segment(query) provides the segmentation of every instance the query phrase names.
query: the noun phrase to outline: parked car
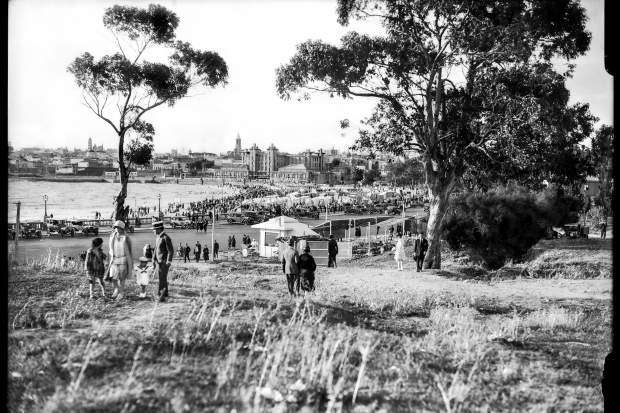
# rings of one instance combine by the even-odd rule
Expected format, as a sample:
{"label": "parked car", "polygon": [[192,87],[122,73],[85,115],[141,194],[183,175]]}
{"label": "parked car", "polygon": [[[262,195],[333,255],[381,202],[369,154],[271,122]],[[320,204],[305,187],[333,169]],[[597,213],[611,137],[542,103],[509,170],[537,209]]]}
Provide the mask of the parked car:
{"label": "parked car", "polygon": [[374,208],[371,206],[367,205],[363,205],[359,207],[361,214],[370,214],[374,213]]}
{"label": "parked car", "polygon": [[319,219],[319,213],[318,211],[314,211],[308,208],[296,208],[295,211],[294,217],[298,219],[301,218]]}
{"label": "parked car", "polygon": [[565,236],[573,238],[588,238],[589,234],[589,226],[583,226],[577,222],[573,224],[568,224],[564,225]]}
{"label": "parked car", "polygon": [[15,230],[15,224],[8,223],[8,239],[10,240],[14,240],[15,238],[16,231]]}
{"label": "parked car", "polygon": [[246,216],[251,217],[255,223],[260,223],[268,220],[269,218],[263,213],[255,211],[247,211],[243,212]]}
{"label": "parked car", "polygon": [[240,212],[232,212],[227,214],[227,222],[230,224],[239,224],[250,225],[254,224],[254,220],[252,217]]}
{"label": "parked car", "polygon": [[345,207],[344,214],[347,215],[359,215],[363,214],[363,212],[360,207],[356,206],[348,206],[350,207]]}
{"label": "parked car", "polygon": [[173,229],[174,229],[178,228],[185,229],[189,228],[191,222],[188,217],[184,216],[176,216],[171,218],[170,223]]}
{"label": "parked car", "polygon": [[[78,231],[82,232],[82,234],[86,235],[93,234],[96,236],[98,235],[99,229],[97,226],[93,225],[93,223],[88,221],[73,221],[72,224],[74,228]],[[80,229],[77,228],[79,227]]]}
{"label": "parked car", "polygon": [[401,210],[397,207],[392,205],[390,205],[386,207],[386,215],[398,215],[400,211]]}
{"label": "parked car", "polygon": [[42,235],[40,230],[39,230],[33,226],[28,224],[20,224],[20,237],[25,238],[41,238]]}
{"label": "parked car", "polygon": [[75,230],[72,226],[71,222],[67,222],[67,220],[59,219],[47,218],[46,222],[47,226],[47,236],[56,235],[60,235],[62,238],[66,235],[75,236]]}
{"label": "parked car", "polygon": [[84,225],[83,221],[78,221],[74,220],[70,222],[75,231],[79,233],[83,232],[83,229]]}

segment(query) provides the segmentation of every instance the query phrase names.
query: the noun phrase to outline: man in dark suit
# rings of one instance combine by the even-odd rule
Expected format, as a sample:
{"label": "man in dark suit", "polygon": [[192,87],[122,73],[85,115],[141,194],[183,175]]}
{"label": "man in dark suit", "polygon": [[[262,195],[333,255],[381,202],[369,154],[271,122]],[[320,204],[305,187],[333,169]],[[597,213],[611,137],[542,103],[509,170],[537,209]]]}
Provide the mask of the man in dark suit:
{"label": "man in dark suit", "polygon": [[426,253],[428,249],[428,244],[427,240],[423,238],[421,233],[417,233],[417,237],[414,241],[414,259],[417,264],[417,272],[422,271],[422,267]]}
{"label": "man in dark suit", "polygon": [[151,229],[155,232],[156,236],[155,250],[153,256],[153,262],[159,276],[159,287],[158,291],[162,303],[168,295],[168,282],[167,277],[170,266],[171,266],[174,253],[174,248],[171,239],[164,231],[164,225],[162,221],[158,221],[153,224]]}
{"label": "man in dark suit", "polygon": [[219,258],[219,243],[215,239],[213,246],[213,259],[218,258]]}
{"label": "man in dark suit", "polygon": [[187,242],[186,245],[184,248],[184,262],[186,262],[189,260],[191,263],[190,251],[191,253],[191,246],[190,248]]}
{"label": "man in dark suit", "polygon": [[328,267],[337,267],[336,262],[336,256],[338,253],[338,246],[336,241],[332,233],[329,237],[330,239],[328,243]]}
{"label": "man in dark suit", "polygon": [[283,266],[283,272],[286,274],[289,293],[292,296],[298,295],[300,288],[300,278],[299,259],[299,255],[297,251],[294,247],[295,243],[293,239],[289,239],[289,248],[283,252],[282,264]]}

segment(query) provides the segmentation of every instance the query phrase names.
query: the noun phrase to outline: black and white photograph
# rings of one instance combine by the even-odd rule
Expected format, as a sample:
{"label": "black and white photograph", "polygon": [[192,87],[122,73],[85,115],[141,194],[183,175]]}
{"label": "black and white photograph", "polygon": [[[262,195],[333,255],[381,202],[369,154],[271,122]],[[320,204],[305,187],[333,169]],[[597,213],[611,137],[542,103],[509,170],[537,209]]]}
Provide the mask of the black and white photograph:
{"label": "black and white photograph", "polygon": [[8,3],[7,139],[8,143],[7,412],[387,413],[392,412],[609,412],[616,397],[612,325],[614,77],[607,31],[613,23],[604,0],[13,0]]}

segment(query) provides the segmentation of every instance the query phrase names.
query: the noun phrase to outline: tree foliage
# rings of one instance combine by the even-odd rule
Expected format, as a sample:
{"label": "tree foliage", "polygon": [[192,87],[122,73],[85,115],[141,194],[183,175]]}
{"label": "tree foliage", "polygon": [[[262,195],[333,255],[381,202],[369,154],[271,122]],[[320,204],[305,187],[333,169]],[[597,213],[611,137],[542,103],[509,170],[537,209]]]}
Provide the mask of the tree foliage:
{"label": "tree foliage", "polygon": [[613,215],[613,207],[612,203],[613,195],[613,168],[614,146],[613,137],[614,139],[614,126],[602,125],[596,133],[592,140],[592,160],[596,174],[599,180],[599,192],[595,196],[594,204],[600,209],[601,214],[604,220],[609,216]]}
{"label": "tree foliage", "polygon": [[365,171],[364,170],[362,181],[361,181],[363,185],[371,185],[376,181],[380,180],[381,178],[381,172],[377,169],[370,169]]}
{"label": "tree foliage", "polygon": [[[115,215],[117,219],[123,219],[127,211],[124,202],[127,195],[127,184],[132,165],[146,165],[152,158],[154,127],[140,119],[148,112],[161,105],[171,106],[197,88],[213,88],[227,83],[228,69],[224,60],[215,52],[194,50],[189,43],[175,40],[179,19],[175,13],[162,6],[152,4],[145,8],[115,5],[104,12],[103,25],[113,36],[119,52],[101,57],[98,61],[88,51],[73,61],[68,68],[82,92],[83,104],[97,116],[111,126],[119,138],[118,150],[121,188],[117,201]],[[145,61],[145,52],[155,46],[169,50],[168,63]]]}
{"label": "tree foliage", "polygon": [[412,159],[408,158],[403,161],[398,160],[390,163],[386,166],[386,174],[387,172],[386,180],[397,186],[405,186],[410,187],[414,185],[422,183],[424,180],[424,173],[423,164],[417,159]]}
{"label": "tree foliage", "polygon": [[431,204],[428,231],[430,244],[424,267],[438,268],[440,261],[439,235],[450,195],[462,177],[466,185],[488,189],[488,183],[514,179],[533,187],[539,187],[544,179],[551,183],[586,177],[583,154],[576,145],[590,134],[594,119],[586,104],[569,105],[566,80],[575,68],[569,64],[564,73],[559,73],[552,63],[554,58],[573,59],[588,51],[591,35],[585,28],[585,9],[575,0],[338,0],[338,21],[345,26],[353,19],[375,19],[385,28],[385,35],[373,37],[351,31],[342,38],[339,47],[317,40],[309,40],[297,46],[297,52],[288,63],[277,69],[276,87],[280,98],[289,99],[295,93],[306,99],[317,92],[344,98],[362,97],[375,99],[377,103],[369,117],[362,121],[363,126],[355,146],[372,152],[384,151],[399,155],[414,149],[421,154]]}

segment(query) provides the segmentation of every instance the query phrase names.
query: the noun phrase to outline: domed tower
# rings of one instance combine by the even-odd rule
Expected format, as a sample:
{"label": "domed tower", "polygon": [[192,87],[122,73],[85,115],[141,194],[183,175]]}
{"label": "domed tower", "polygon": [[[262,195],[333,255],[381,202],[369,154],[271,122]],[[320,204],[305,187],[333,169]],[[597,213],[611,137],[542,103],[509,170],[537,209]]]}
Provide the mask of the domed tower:
{"label": "domed tower", "polygon": [[89,152],[92,151],[92,138],[89,137],[88,142],[88,150]]}

